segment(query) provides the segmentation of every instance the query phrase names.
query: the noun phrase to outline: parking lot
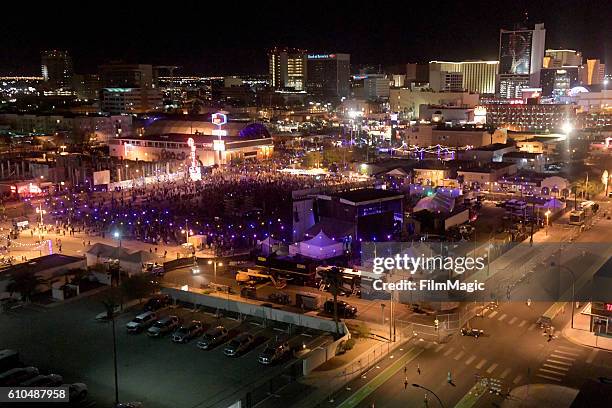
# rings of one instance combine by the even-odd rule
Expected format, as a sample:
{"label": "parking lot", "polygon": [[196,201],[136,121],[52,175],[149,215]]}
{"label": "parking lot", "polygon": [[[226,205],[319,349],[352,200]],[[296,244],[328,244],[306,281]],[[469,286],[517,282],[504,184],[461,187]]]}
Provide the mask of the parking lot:
{"label": "parking lot", "polygon": [[[142,310],[137,306],[116,318],[117,330],[119,401],[143,401],[146,407],[209,407],[240,390],[246,390],[260,380],[274,377],[295,360],[292,356],[275,365],[263,366],[256,359],[268,342],[287,335],[282,327],[265,327],[259,322],[218,318],[212,313],[179,306],[172,306],[158,311],[159,316],[176,315],[184,322],[201,320],[205,330],[220,325],[227,327],[231,337],[248,331],[256,338],[253,346],[237,357],[228,357],[223,354],[224,344],[207,351],[197,349],[197,338],[185,344],[172,343],[170,334],[160,338],[151,338],[144,333],[128,335],[124,325]],[[41,371],[62,374],[66,382],[83,382],[88,385],[90,398],[100,407],[111,407],[114,400],[114,384],[112,350],[112,333],[110,323],[97,321],[93,318],[103,310],[103,293],[49,309],[29,307],[0,315],[0,324],[3,328],[0,343],[0,347],[18,350],[26,364],[39,367]],[[321,332],[298,332],[288,336],[291,348],[297,350],[322,342]]]}

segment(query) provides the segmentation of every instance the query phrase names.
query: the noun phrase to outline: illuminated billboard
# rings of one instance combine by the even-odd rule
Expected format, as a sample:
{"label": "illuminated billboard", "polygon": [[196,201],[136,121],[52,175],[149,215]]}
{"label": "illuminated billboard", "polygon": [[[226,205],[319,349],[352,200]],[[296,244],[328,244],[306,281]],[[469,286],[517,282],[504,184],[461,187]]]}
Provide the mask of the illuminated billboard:
{"label": "illuminated billboard", "polygon": [[511,74],[526,75],[530,73],[531,66],[531,58],[533,33],[531,30],[519,31],[504,31],[502,30],[500,34],[500,55],[499,74]]}

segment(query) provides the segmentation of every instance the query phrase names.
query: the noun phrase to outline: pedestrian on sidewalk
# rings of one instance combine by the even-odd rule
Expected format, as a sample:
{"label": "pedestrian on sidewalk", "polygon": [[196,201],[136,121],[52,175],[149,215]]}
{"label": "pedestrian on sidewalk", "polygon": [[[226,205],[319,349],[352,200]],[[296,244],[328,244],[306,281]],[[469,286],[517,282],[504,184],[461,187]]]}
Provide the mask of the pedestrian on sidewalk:
{"label": "pedestrian on sidewalk", "polygon": [[420,365],[418,363],[417,366],[417,372],[419,376],[421,373]]}
{"label": "pedestrian on sidewalk", "polygon": [[409,382],[408,381],[408,377],[405,377],[404,385],[404,389],[406,390]]}

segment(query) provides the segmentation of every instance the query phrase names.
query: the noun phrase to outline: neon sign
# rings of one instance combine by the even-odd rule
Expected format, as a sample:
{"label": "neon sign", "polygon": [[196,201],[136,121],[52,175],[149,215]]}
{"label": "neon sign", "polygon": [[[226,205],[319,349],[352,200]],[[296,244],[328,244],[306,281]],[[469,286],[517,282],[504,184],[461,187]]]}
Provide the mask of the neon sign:
{"label": "neon sign", "polygon": [[211,121],[214,125],[221,126],[227,123],[227,115],[226,115],[222,113],[213,113],[211,117]]}
{"label": "neon sign", "polygon": [[193,181],[197,181],[201,180],[201,170],[196,158],[196,147],[193,138],[189,138],[187,142],[190,149],[190,162],[189,173],[190,177]]}

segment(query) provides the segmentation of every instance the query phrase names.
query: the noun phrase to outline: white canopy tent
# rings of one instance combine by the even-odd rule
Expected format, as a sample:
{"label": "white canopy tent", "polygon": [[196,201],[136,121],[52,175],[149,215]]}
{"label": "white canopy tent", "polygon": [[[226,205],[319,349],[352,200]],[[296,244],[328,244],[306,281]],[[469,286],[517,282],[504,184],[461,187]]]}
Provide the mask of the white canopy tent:
{"label": "white canopy tent", "polygon": [[289,254],[293,256],[297,255],[320,260],[332,258],[342,255],[343,251],[343,243],[330,238],[321,230],[316,236],[309,240],[300,242],[290,245],[289,250]]}

